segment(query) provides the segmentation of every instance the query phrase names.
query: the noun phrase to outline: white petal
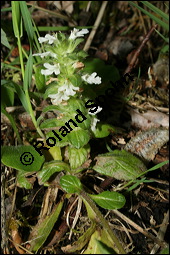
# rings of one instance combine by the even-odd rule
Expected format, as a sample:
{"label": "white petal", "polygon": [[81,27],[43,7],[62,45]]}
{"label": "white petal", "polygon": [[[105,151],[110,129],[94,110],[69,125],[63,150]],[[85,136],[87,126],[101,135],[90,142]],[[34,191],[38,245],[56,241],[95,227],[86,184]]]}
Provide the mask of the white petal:
{"label": "white petal", "polygon": [[61,92],[60,92],[56,94],[51,94],[47,97],[50,97],[52,102],[52,104],[56,105],[60,104],[63,100],[66,101],[70,98],[69,97],[65,95]]}
{"label": "white petal", "polygon": [[81,37],[85,35],[83,34],[87,34],[89,31],[86,29],[82,29],[80,32],[79,29],[74,28],[72,32],[71,30],[71,33],[69,37],[69,39],[73,40],[77,38],[77,37]]}
{"label": "white petal", "polygon": [[57,39],[55,37],[50,35],[51,34],[46,34],[45,37],[49,42],[47,43],[51,44]]}
{"label": "white petal", "polygon": [[51,44],[57,39],[55,37],[50,35],[51,34],[46,34],[45,37],[39,37],[38,39],[40,43],[47,42],[50,44]]}
{"label": "white petal", "polygon": [[92,73],[91,75],[87,74],[83,75],[82,78],[83,80],[90,84],[100,84],[101,82],[101,78],[99,76],[95,77],[97,74],[96,72]]}
{"label": "white petal", "polygon": [[43,37],[39,37],[38,40],[40,43],[47,42],[48,40],[47,39]]}
{"label": "white petal", "polygon": [[44,70],[43,68],[41,71],[41,74],[46,75],[50,75],[54,72],[48,69]]}
{"label": "white petal", "polygon": [[49,75],[53,73],[55,73],[57,75],[60,73],[59,64],[52,65],[48,63],[44,63],[44,67],[48,69],[46,70],[41,70],[41,73],[45,75]]}
{"label": "white petal", "polygon": [[37,53],[32,55],[35,56],[41,56],[39,57],[43,58],[47,56],[50,56],[56,58],[57,58],[57,54],[56,54],[52,52],[46,52],[42,53]]}

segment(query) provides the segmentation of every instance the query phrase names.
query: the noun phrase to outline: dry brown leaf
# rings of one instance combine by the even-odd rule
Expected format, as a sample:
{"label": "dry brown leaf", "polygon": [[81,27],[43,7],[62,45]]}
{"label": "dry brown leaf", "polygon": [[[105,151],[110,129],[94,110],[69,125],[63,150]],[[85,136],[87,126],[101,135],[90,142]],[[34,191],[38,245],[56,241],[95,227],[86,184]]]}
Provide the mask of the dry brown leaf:
{"label": "dry brown leaf", "polygon": [[139,113],[138,110],[134,109],[129,109],[128,111],[131,116],[132,121],[132,125],[139,128],[143,130],[145,130],[152,127],[161,127],[159,126],[167,127],[168,129],[169,125],[169,117],[168,115],[163,113],[150,110],[144,113]]}

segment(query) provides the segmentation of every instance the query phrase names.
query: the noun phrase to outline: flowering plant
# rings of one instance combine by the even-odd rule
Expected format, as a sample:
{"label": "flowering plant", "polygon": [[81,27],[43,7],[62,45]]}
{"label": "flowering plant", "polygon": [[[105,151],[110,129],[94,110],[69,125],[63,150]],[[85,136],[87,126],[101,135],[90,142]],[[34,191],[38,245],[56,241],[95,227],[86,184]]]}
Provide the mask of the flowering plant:
{"label": "flowering plant", "polygon": [[[24,107],[31,117],[37,131],[43,140],[39,141],[37,145],[29,146],[24,145],[20,146],[4,146],[2,149],[2,162],[6,165],[19,170],[17,176],[17,185],[23,188],[29,189],[33,188],[33,184],[28,180],[27,176],[35,172],[39,185],[52,186],[54,181],[50,179],[55,172],[61,172],[56,187],[69,193],[63,195],[63,198],[70,198],[70,194],[75,193],[83,200],[87,209],[87,213],[92,222],[88,232],[81,236],[88,241],[93,232],[95,234],[96,225],[100,221],[102,235],[107,236],[107,244],[114,248],[115,252],[125,253],[124,249],[107,222],[95,204],[96,203],[101,207],[109,210],[122,208],[126,201],[123,195],[114,191],[104,191],[99,194],[87,194],[81,181],[78,177],[81,171],[90,168],[90,147],[89,142],[91,138],[100,138],[108,136],[113,127],[107,124],[102,124],[97,116],[103,109],[91,99],[89,87],[97,87],[103,82],[97,70],[89,71],[85,68],[84,61],[88,54],[76,47],[83,41],[84,36],[89,32],[86,28],[81,30],[74,28],[68,37],[62,33],[53,34],[53,35],[48,34],[43,37],[39,37],[38,40],[41,46],[40,51],[32,55],[32,48],[24,71],[22,52],[20,48],[21,71],[23,80],[23,89],[15,85],[16,90]],[[141,173],[139,160],[132,157],[134,161],[130,169],[129,163],[125,160],[120,164],[126,166],[123,175],[118,174],[120,167],[116,162],[119,155],[119,150],[113,154],[101,155],[97,158],[96,166],[93,167],[97,172],[120,179],[129,180]],[[62,210],[64,199],[62,199],[54,208],[50,215],[47,215],[40,219],[30,232],[29,238],[30,252],[36,252],[43,246]],[[34,73],[35,83],[40,93],[49,104],[45,106],[37,119],[35,115],[31,104],[29,87],[31,82],[33,69]],[[16,2],[12,1],[14,17],[16,8],[23,7],[27,11],[25,1]],[[19,28],[23,27],[19,23],[14,26],[17,39],[20,46],[20,33]],[[30,36],[30,26],[29,25],[28,32],[30,41],[33,40],[34,28]],[[123,151],[123,159],[130,158],[129,154]],[[16,127],[14,126],[18,138],[20,138]],[[53,117],[48,118],[51,111]],[[138,164],[139,171],[135,171]],[[126,173],[126,167],[130,170]],[[13,19],[16,23],[18,19]]]}
{"label": "flowering plant", "polygon": [[[48,34],[43,37],[38,38],[44,52],[32,54],[33,56],[42,58],[38,64],[42,64],[41,75],[45,76],[47,86],[44,95],[44,99],[49,98],[52,104],[49,109],[49,106],[43,109],[43,113],[49,110],[57,111],[57,118],[46,119],[40,116],[40,128],[47,130],[58,127],[60,132],[61,130],[62,140],[56,141],[56,146],[61,147],[69,145],[70,155],[74,149],[79,155],[79,161],[74,158],[69,158],[70,165],[74,168],[78,168],[87,160],[90,149],[88,143],[91,137],[96,135],[95,134],[97,124],[100,120],[95,116],[103,109],[96,104],[92,104],[89,97],[85,94],[87,86],[95,86],[101,84],[101,79],[96,72],[90,73],[84,72],[83,67],[84,69],[83,59],[87,57],[87,53],[82,50],[78,50],[77,47],[83,40],[84,35],[88,33],[88,29],[83,29],[81,30],[74,28],[71,32],[70,36],[68,37],[62,33],[57,33],[53,35]],[[84,120],[77,123],[73,122],[77,113],[76,110],[80,111],[81,117],[84,116]],[[46,137],[50,138],[54,137],[54,132],[52,130],[46,133]],[[70,125],[71,119],[73,128]],[[70,124],[68,129],[68,122]],[[72,163],[76,161],[76,164]]]}

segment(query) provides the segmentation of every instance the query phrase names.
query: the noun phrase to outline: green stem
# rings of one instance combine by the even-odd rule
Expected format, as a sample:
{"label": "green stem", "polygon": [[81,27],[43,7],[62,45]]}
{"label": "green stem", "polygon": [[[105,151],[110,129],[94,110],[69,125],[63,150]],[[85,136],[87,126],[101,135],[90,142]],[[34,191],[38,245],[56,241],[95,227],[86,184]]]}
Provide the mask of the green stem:
{"label": "green stem", "polygon": [[124,249],[119,241],[113,232],[105,218],[104,218],[102,214],[99,210],[94,202],[88,195],[85,191],[81,191],[80,194],[83,199],[84,200],[85,200],[94,212],[95,212],[97,220],[108,233],[112,239],[114,243],[119,251],[120,254],[126,254],[125,250]]}
{"label": "green stem", "polygon": [[25,75],[24,69],[24,65],[23,58],[22,49],[20,37],[17,37],[17,40],[19,41],[17,41],[19,53],[20,62],[21,66],[21,70],[23,81],[24,79],[24,73]]}
{"label": "green stem", "polygon": [[25,90],[25,94],[26,98],[29,111],[31,117],[34,125],[37,131],[42,138],[45,139],[45,137],[41,130],[37,124],[34,114],[31,103],[30,104],[30,99],[29,95],[28,90]]}

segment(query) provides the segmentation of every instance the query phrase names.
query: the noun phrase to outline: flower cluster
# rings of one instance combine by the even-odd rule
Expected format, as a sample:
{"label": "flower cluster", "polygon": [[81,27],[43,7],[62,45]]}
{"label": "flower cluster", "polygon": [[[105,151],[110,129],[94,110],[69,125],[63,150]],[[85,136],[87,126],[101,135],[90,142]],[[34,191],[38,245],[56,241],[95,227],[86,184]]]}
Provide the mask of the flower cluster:
{"label": "flower cluster", "polygon": [[[89,32],[86,28],[81,30],[74,28],[68,38],[62,33],[57,33],[53,35],[47,34],[43,37],[39,37],[38,39],[41,44],[43,44],[44,48],[46,51],[42,53],[37,53],[32,56],[38,56],[42,58],[43,68],[40,73],[45,76],[47,80],[46,84],[52,83],[47,88],[45,95],[51,99],[52,104],[59,105],[67,101],[72,97],[80,97],[80,91],[83,91],[83,86],[86,86],[86,84],[101,84],[101,79],[96,72],[91,73],[91,74],[83,72],[83,64],[81,60],[88,55],[83,51],[77,51],[75,50],[78,44],[82,42],[83,39],[79,37],[82,37]],[[99,120],[92,116],[91,123],[91,130],[94,131],[96,126],[96,124]],[[56,78],[57,75],[57,81],[53,82]],[[93,114],[90,114],[93,115],[97,114],[97,112]],[[102,110],[101,108],[98,112]],[[52,82],[49,81],[52,80]]]}

